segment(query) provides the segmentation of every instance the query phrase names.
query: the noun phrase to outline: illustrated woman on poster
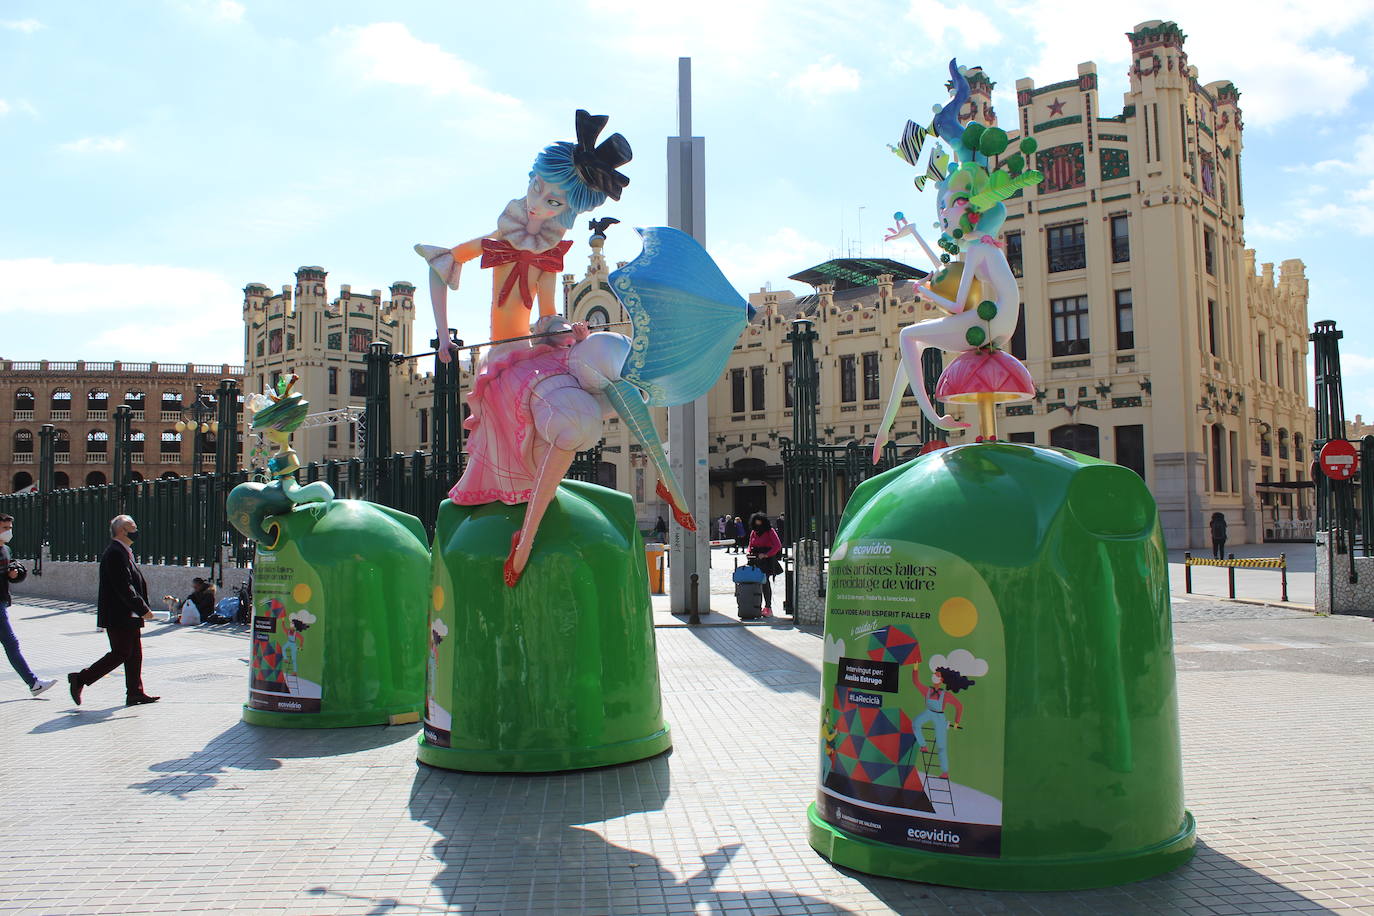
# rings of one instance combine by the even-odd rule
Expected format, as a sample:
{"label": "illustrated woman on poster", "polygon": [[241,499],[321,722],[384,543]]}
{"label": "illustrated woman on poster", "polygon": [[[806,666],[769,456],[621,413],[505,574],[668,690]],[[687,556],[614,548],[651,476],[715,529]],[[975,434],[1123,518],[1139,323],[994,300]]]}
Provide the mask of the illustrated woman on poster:
{"label": "illustrated woman on poster", "polygon": [[[920,752],[928,753],[928,746],[925,742],[924,727],[927,722],[931,724],[941,768],[941,778],[948,779],[949,764],[948,759],[947,732],[949,727],[960,728],[964,705],[952,695],[973,685],[974,681],[953,668],[943,666],[935,668],[932,674],[930,687],[920,681],[920,664],[913,668],[913,682],[923,698],[925,707],[913,722],[913,732],[921,742]],[[946,716],[946,709],[950,705],[954,710],[954,722],[949,722]]]}

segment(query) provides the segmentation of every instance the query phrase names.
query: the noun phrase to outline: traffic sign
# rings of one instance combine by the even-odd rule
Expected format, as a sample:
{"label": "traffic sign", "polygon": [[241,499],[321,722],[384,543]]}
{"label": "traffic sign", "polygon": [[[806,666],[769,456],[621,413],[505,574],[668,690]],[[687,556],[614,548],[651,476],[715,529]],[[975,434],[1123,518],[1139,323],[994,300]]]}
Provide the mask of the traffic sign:
{"label": "traffic sign", "polygon": [[1354,475],[1358,466],[1358,457],[1355,447],[1345,439],[1336,439],[1328,442],[1320,450],[1318,464],[1322,472],[1330,479],[1339,481],[1350,480]]}

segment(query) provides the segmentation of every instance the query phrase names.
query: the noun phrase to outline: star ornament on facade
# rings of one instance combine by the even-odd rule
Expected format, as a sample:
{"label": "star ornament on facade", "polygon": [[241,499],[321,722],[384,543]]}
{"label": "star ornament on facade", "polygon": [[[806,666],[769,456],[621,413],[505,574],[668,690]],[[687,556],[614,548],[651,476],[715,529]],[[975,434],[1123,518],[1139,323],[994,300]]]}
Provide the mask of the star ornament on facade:
{"label": "star ornament on facade", "polygon": [[1052,103],[1048,107],[1051,116],[1059,116],[1063,114],[1065,103],[1061,101],[1056,97]]}

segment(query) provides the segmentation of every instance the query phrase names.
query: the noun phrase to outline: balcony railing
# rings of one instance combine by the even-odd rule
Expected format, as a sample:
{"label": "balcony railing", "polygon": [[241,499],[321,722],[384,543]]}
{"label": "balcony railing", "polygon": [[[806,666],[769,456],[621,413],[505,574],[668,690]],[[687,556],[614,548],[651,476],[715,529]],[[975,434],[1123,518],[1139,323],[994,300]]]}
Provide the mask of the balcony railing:
{"label": "balcony railing", "polygon": [[13,413],[13,419],[17,421],[34,421],[34,409],[15,409]]}
{"label": "balcony railing", "polygon": [[180,464],[182,459],[180,453],[176,452],[177,453],[160,453],[160,463],[165,464]]}
{"label": "balcony railing", "polygon": [[131,452],[129,457],[132,464],[145,464],[145,455],[141,452]]}
{"label": "balcony railing", "polygon": [[57,452],[53,455],[55,464],[67,464],[71,463],[71,456],[70,452]]}
{"label": "balcony railing", "polygon": [[165,423],[170,423],[178,421],[181,417],[181,413],[180,410],[174,410],[162,409],[160,413],[160,420]]}
{"label": "balcony railing", "polygon": [[1074,248],[1062,251],[1048,253],[1048,272],[1058,272],[1086,268],[1086,262],[1085,250],[1081,248]]}
{"label": "balcony railing", "polygon": [[131,419],[139,421],[145,420],[145,412],[142,408],[131,409]]}
{"label": "balcony railing", "polygon": [[108,410],[102,409],[92,409],[88,408],[86,414],[86,419],[93,421],[104,421],[108,420]]}
{"label": "balcony railing", "polygon": [[1112,251],[1112,261],[1115,263],[1128,262],[1130,259],[1130,247],[1128,238],[1116,238],[1111,241]]}
{"label": "balcony railing", "polygon": [[107,452],[103,451],[88,451],[85,454],[85,462],[88,464],[103,464],[108,462]]}
{"label": "balcony railing", "polygon": [[55,408],[50,410],[50,419],[58,421],[70,421],[72,413],[70,409],[57,409]]}
{"label": "balcony railing", "polygon": [[33,451],[27,452],[17,452],[13,453],[12,463],[17,464],[31,464],[35,461]]}

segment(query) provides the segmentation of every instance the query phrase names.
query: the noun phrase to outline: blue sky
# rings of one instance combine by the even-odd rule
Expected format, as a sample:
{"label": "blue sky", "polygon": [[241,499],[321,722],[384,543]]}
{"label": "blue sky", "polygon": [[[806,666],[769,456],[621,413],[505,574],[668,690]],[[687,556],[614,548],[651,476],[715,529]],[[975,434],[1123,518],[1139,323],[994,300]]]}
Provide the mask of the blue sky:
{"label": "blue sky", "polygon": [[[1362,265],[1374,238],[1374,89],[1367,60],[1374,43],[1374,0],[1312,6],[1295,0],[1252,0],[1241,17],[1229,3],[989,3],[774,0],[697,0],[689,5],[622,0],[547,2],[259,3],[247,0],[127,0],[119,3],[0,0],[0,308],[6,324],[0,357],[241,362],[241,289],[254,280],[279,289],[303,263],[326,267],[332,295],[345,282],[362,291],[426,279],[412,243],[454,244],[490,230],[504,203],[523,192],[532,155],[553,139],[571,139],[574,108],[608,114],[636,149],[626,196],[596,213],[621,218],[606,249],[613,260],[630,260],[639,248],[628,226],[664,223],[665,137],[675,133],[677,57],[694,58],[694,131],[707,139],[707,245],[740,291],[798,287],[785,276],[838,253],[885,255],[917,262],[914,251],[881,242],[892,211],[930,212],[911,187],[911,171],[886,150],[909,116],[921,121],[942,98],[945,60],[983,66],[998,85],[994,103],[1005,119],[1014,117],[1014,81],[1028,75],[1041,85],[1073,77],[1081,60],[1098,62],[1104,116],[1119,112],[1128,60],[1125,32],[1146,19],[1175,19],[1189,36],[1186,48],[1204,83],[1227,78],[1239,86],[1246,127],[1246,240],[1261,262],[1300,258],[1308,265],[1311,319],[1334,318],[1343,328],[1348,411],[1374,415],[1374,329]],[[489,282],[471,270],[457,299],[456,323],[466,340],[484,340]],[[568,270],[581,271],[587,256],[585,218],[572,233]]]}

